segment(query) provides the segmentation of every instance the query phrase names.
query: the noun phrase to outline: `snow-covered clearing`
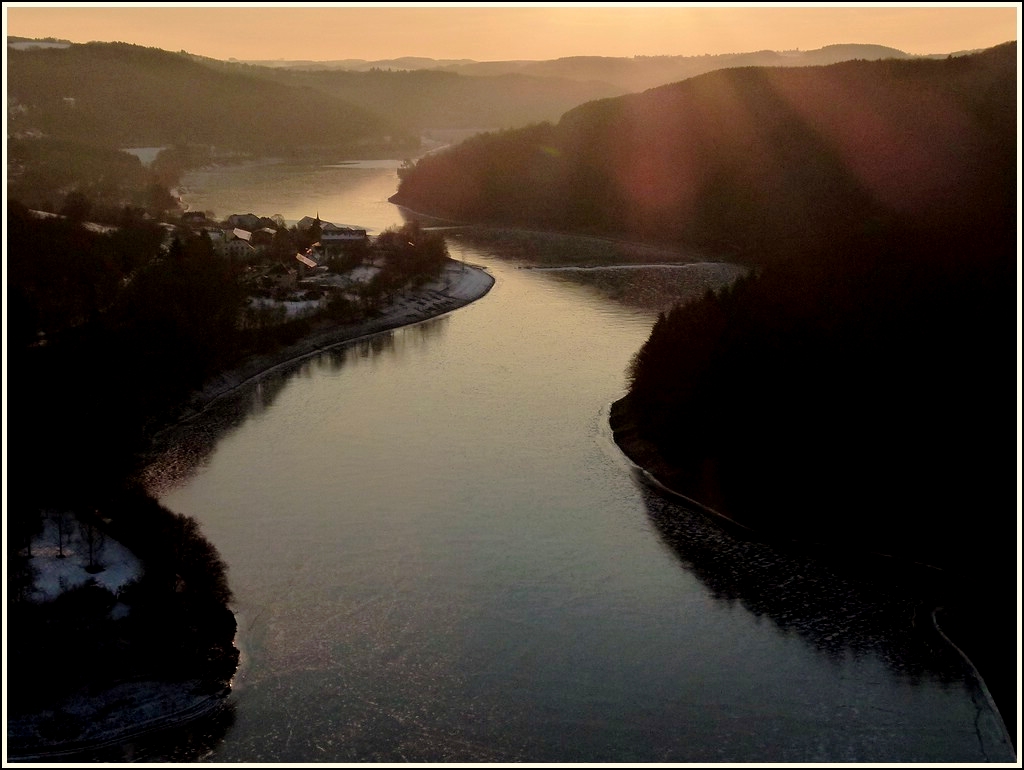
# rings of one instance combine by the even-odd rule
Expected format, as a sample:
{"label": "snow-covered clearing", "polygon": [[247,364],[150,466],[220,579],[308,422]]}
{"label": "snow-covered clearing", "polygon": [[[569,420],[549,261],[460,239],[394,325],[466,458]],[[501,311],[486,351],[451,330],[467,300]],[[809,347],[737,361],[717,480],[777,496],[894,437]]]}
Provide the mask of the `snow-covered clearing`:
{"label": "snow-covered clearing", "polygon": [[142,575],[142,564],[136,556],[119,542],[108,536],[100,537],[94,529],[93,546],[93,564],[102,569],[94,573],[87,570],[90,564],[88,532],[71,513],[52,511],[45,515],[42,531],[33,539],[31,549],[31,564],[35,572],[34,586],[29,598],[39,602],[52,601],[64,592],[92,581],[116,594],[118,590]]}

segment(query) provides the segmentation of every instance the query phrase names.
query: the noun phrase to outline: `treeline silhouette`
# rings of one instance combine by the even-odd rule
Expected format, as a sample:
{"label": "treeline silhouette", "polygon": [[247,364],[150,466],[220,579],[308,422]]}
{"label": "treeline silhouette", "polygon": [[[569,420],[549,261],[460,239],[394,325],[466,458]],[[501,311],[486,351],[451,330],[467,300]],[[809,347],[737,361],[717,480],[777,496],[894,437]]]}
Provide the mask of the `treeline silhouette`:
{"label": "treeline silhouette", "polygon": [[[17,200],[35,210],[67,213],[79,219],[87,217],[91,221],[119,224],[125,208],[139,209],[159,219],[166,211],[176,209],[178,202],[167,189],[177,183],[179,175],[164,175],[156,165],[147,169],[136,156],[112,148],[84,145],[77,142],[45,138],[19,139],[9,137],[7,145],[9,167],[7,192],[9,200]],[[90,203],[88,208],[64,212],[69,195],[78,199],[79,204]]]}
{"label": "treeline silhouette", "polygon": [[[757,248],[744,254],[757,270],[728,290],[663,314],[633,363],[628,404],[641,434],[654,442],[685,477],[676,479],[698,499],[748,523],[796,534],[859,541],[946,566],[961,562],[986,542],[996,548],[1011,519],[1001,516],[999,482],[1009,465],[992,435],[1001,406],[992,391],[1001,369],[1002,330],[1012,327],[1016,261],[1015,121],[1010,110],[1013,78],[1006,78],[1015,44],[961,60],[876,63],[878,92],[905,90],[904,81],[936,83],[906,108],[939,102],[970,83],[971,122],[955,111],[945,116],[956,132],[932,116],[928,136],[899,132],[903,154],[949,161],[914,172],[911,161],[890,166],[902,197],[862,196],[864,219],[833,216],[833,198],[822,196],[823,210],[801,194],[795,209],[787,207],[792,179],[778,182],[782,203],[766,197],[755,225],[736,230]],[[973,510],[968,532],[933,525],[937,516]],[[890,95],[877,96],[862,109],[878,116],[878,104],[898,102]],[[810,225],[801,236],[785,237],[793,223]],[[850,180],[850,160],[840,166],[840,183]],[[880,145],[876,154],[887,160],[894,148]],[[784,212],[793,221],[775,221]]]}
{"label": "treeline silhouette", "polygon": [[[120,455],[123,463],[138,446],[146,428],[208,375],[237,355],[236,319],[244,301],[234,276],[239,267],[213,257],[208,238],[175,239],[167,255],[163,255],[164,228],[129,212],[119,229],[97,233],[75,220],[56,217],[40,218],[15,201],[8,203],[8,355],[20,374],[9,383],[11,395],[26,407],[33,430],[17,431],[18,442],[27,442],[25,459],[44,454],[61,469],[58,478],[71,490],[81,489],[92,478],[118,477]],[[40,472],[28,461],[23,470],[29,479]],[[102,440],[105,451],[98,452],[95,443]],[[54,492],[63,483],[47,486]]]}

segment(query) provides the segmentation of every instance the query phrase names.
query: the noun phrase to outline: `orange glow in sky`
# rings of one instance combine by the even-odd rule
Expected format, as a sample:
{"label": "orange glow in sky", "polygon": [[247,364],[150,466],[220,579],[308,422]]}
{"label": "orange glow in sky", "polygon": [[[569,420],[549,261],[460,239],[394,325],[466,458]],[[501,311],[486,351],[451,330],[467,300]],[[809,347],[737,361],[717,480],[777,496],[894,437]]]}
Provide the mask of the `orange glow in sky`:
{"label": "orange glow in sky", "polygon": [[988,47],[1018,38],[1020,3],[977,5],[750,5],[667,3],[639,4],[466,4],[445,6],[428,4],[227,4],[219,6],[170,3],[62,6],[54,3],[5,3],[5,34],[33,38],[51,37],[76,42],[119,41],[222,59],[359,59],[376,60],[409,56],[486,61],[517,59],[550,59],[568,56],[698,55],[771,50],[813,49],[838,42],[887,45],[912,54],[941,54]]}

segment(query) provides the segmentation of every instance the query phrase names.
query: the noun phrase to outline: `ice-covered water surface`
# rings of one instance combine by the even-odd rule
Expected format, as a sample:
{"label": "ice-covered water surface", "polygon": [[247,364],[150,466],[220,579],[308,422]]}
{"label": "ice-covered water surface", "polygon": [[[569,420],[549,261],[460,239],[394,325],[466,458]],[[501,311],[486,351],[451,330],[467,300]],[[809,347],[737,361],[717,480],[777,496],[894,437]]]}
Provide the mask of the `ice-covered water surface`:
{"label": "ice-covered water surface", "polygon": [[[608,300],[606,291],[504,260],[496,250],[452,237],[452,256],[488,267],[497,281],[485,299],[436,321],[312,358],[239,392],[182,435],[175,461],[187,466],[161,498],[171,509],[195,516],[228,563],[244,660],[232,698],[234,722],[208,758],[218,762],[386,761],[669,762],[956,762],[1013,761],[980,692],[955,656],[912,620],[925,609],[909,585],[852,578],[817,559],[738,540],[640,484],[607,436],[607,406],[623,393],[625,366],[649,333],[656,310]],[[400,219],[392,221],[337,217],[381,230]],[[381,176],[372,195],[377,200],[394,181]]]}

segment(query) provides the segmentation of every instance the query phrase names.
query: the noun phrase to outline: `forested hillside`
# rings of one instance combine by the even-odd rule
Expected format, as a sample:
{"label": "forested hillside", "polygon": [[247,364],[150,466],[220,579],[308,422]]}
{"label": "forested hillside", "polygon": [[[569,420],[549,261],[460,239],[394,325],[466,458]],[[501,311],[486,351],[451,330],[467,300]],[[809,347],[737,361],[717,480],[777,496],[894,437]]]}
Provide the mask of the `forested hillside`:
{"label": "forested hillside", "polygon": [[8,134],[17,137],[40,135],[53,139],[114,148],[195,144],[258,154],[280,154],[297,150],[349,148],[378,141],[386,135],[399,140],[406,133],[370,111],[318,91],[289,87],[244,73],[220,71],[200,64],[188,56],[129,44],[90,43],[62,48],[8,49],[7,71],[8,97]]}
{"label": "forested hillside", "polygon": [[592,99],[622,94],[626,90],[606,84],[584,83],[565,78],[506,74],[482,78],[437,71],[302,71],[247,65],[120,43],[92,43],[55,48],[8,48],[8,134],[23,138],[35,136],[106,147],[204,145],[228,151],[267,155],[314,151],[366,153],[386,149],[392,157],[416,154],[419,133],[430,128],[512,127],[556,118],[565,111]]}
{"label": "forested hillside", "polygon": [[962,199],[984,200],[1014,184],[1015,135],[1016,95],[1016,44],[1008,44],[976,55],[937,60],[852,61],[825,67],[725,69],[637,94],[591,102],[566,113],[559,122],[480,136],[448,151],[423,157],[403,179],[393,201],[420,211],[459,220],[496,222],[605,233],[689,243],[763,263],[767,250],[820,242],[901,216],[930,217],[940,222],[960,215]]}
{"label": "forested hillside", "polygon": [[122,43],[101,43],[27,46],[11,38],[8,68],[10,133],[19,137],[38,131],[49,138],[115,147],[205,143],[227,150],[261,153],[313,148],[365,147],[390,137],[389,147],[413,155],[412,141],[422,131],[440,128],[506,129],[557,119],[565,112],[587,102],[677,81],[719,68],[743,66],[804,66],[852,59],[908,58],[903,52],[875,45],[836,45],[813,51],[764,51],[713,56],[615,57],[572,57],[548,61],[473,62],[408,58],[374,63],[354,61],[293,63],[224,61]]}
{"label": "forested hillside", "polygon": [[[281,68],[247,67],[255,75],[294,87],[310,88],[368,109],[410,132],[418,132],[436,128],[470,128],[489,129],[512,128],[537,122],[555,120],[566,111],[591,100],[624,94],[627,89],[599,82],[581,82],[565,77],[504,73],[481,77],[432,70],[394,71],[378,68],[363,72],[330,70],[304,71]],[[222,65],[236,68],[242,65]]]}
{"label": "forested hillside", "polygon": [[[858,106],[875,130],[860,139],[862,152],[836,153],[834,184],[818,165],[817,198],[792,191],[806,170],[794,159],[794,168],[764,166],[753,173],[764,195],[746,220],[736,220],[735,238],[746,240],[745,258],[759,270],[729,291],[677,309],[660,320],[632,366],[628,407],[638,433],[657,447],[676,473],[676,482],[694,497],[745,522],[788,533],[858,542],[945,566],[964,561],[963,545],[1000,542],[996,534],[1011,525],[1000,486],[1011,461],[994,438],[1003,404],[998,398],[999,372],[1008,367],[1016,278],[1015,45],[961,60],[908,63],[934,72],[927,79],[912,71],[892,84],[893,71],[883,63],[874,96]],[[883,136],[880,105],[898,105],[886,87],[914,100],[903,111],[918,115],[917,123],[899,120],[894,142],[866,142]],[[970,509],[972,525],[955,533],[935,522]],[[838,130],[833,124],[819,123],[821,136]],[[775,127],[749,133],[755,143]]]}
{"label": "forested hillside", "polygon": [[[854,62],[797,69],[727,69],[639,94],[591,103],[569,112],[559,123],[477,136],[447,151],[424,157],[404,174],[394,201],[421,211],[466,220],[597,231],[700,245],[757,267],[756,275],[730,292],[675,311],[659,322],[633,368],[629,402],[638,432],[661,448],[692,496],[745,520],[825,536],[841,521],[844,539],[884,540],[885,547],[943,563],[958,558],[962,542],[926,524],[936,512],[985,506],[972,531],[984,542],[981,525],[1002,499],[997,482],[1008,469],[1008,459],[987,439],[1002,404],[992,397],[1012,318],[1016,241],[1016,43],[975,55],[938,60]],[[787,500],[783,521],[776,501]]]}

